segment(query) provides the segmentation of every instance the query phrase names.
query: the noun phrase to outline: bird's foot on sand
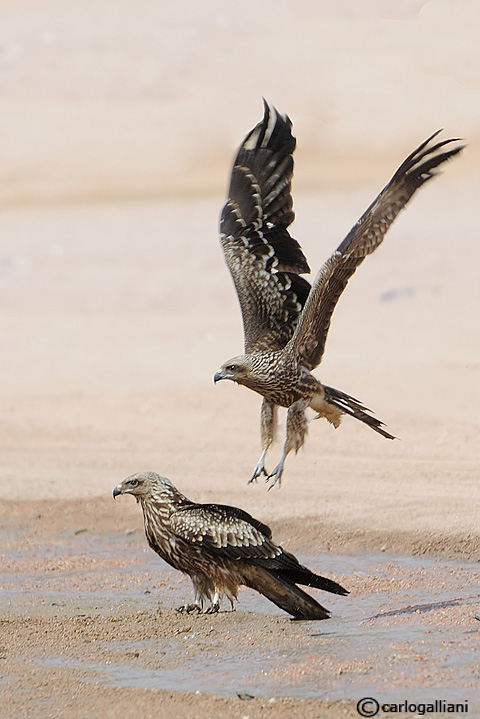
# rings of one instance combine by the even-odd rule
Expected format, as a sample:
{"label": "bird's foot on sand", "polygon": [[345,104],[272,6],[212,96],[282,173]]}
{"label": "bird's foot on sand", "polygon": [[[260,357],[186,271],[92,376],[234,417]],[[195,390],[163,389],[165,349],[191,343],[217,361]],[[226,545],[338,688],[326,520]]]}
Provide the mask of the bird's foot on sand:
{"label": "bird's foot on sand", "polygon": [[220,604],[217,602],[213,602],[205,611],[206,614],[214,614],[218,613],[220,609]]}
{"label": "bird's foot on sand", "polygon": [[195,612],[199,614],[200,613],[202,612],[202,607],[195,603],[191,603],[189,604],[183,605],[175,610],[178,611],[176,612],[183,614],[190,614]]}

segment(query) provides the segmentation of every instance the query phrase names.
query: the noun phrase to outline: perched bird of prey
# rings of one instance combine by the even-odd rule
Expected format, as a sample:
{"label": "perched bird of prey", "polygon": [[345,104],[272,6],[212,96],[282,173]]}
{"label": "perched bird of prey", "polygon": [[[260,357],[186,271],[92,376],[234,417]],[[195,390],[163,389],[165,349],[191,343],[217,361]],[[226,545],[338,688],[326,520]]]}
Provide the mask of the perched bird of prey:
{"label": "perched bird of prey", "polygon": [[256,590],[295,618],[313,620],[327,619],[330,613],[312,597],[299,588],[297,584],[318,588],[336,594],[345,595],[349,592],[334,581],[315,574],[299,563],[297,559],[273,542],[270,528],[238,508],[216,504],[198,504],[189,500],[177,490],[169,480],[152,472],[131,475],[113,490],[113,497],[122,494],[132,494],[142,506],[146,537],[151,548],[172,567],[190,576],[194,586],[195,595],[193,604],[186,605],[178,611],[203,612],[205,602],[210,602],[205,613],[214,613],[219,610],[221,598],[228,597],[233,608],[239,586],[244,585]]}
{"label": "perched bird of prey", "polygon": [[[310,407],[338,428],[343,414],[351,415],[388,439],[395,439],[360,401],[345,393],[321,383],[311,372],[321,362],[333,311],[348,281],[365,258],[380,245],[389,227],[417,190],[436,174],[435,169],[461,150],[461,146],[448,147],[454,140],[433,141],[440,131],[436,132],[407,157],[384,188],[321,268],[311,286],[301,275],[310,271],[307,261],[298,242],[290,236],[288,229],[294,218],[291,184],[293,171],[293,153],[296,143],[291,131],[291,120],[264,101],[264,119],[248,134],[239,150],[233,166],[228,197],[220,221],[221,244],[238,296],[244,327],[244,354],[226,361],[214,375],[214,381],[228,379],[262,394],[261,425],[262,453],[249,482],[263,474],[272,481],[270,487],[281,481],[285,459],[292,450],[298,451],[303,444],[307,430],[306,408]],[[265,468],[265,456],[274,438],[278,405],[287,408],[286,437],[281,460],[270,475]]]}

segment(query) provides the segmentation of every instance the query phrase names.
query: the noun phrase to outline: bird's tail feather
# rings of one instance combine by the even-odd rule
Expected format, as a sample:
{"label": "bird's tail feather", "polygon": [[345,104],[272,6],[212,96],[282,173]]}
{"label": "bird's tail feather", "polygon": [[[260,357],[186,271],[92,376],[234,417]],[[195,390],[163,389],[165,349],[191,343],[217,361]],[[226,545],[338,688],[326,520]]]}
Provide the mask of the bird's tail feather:
{"label": "bird's tail feather", "polygon": [[244,578],[245,584],[263,595],[279,607],[297,619],[312,620],[321,620],[330,618],[330,612],[319,604],[315,599],[296,586],[293,582],[278,576],[259,566],[248,565],[245,567]]}
{"label": "bird's tail feather", "polygon": [[312,587],[336,594],[345,596],[350,592],[333,580],[315,574],[306,568],[300,567],[298,570],[284,571],[277,575],[280,579],[284,579],[295,584],[300,584],[304,586]]}
{"label": "bird's tail feather", "polygon": [[336,594],[341,595],[348,595],[349,591],[333,580],[314,573],[309,569],[299,563],[295,556],[288,552],[283,550],[281,555],[273,559],[266,560],[261,564],[280,579],[285,579],[292,583],[316,588]]}
{"label": "bird's tail feather", "polygon": [[368,413],[372,412],[358,400],[351,396],[341,391],[331,387],[323,385],[325,392],[325,401],[339,409],[343,413],[345,413],[363,422],[386,438],[391,439],[397,438],[383,429],[384,423],[380,420]]}

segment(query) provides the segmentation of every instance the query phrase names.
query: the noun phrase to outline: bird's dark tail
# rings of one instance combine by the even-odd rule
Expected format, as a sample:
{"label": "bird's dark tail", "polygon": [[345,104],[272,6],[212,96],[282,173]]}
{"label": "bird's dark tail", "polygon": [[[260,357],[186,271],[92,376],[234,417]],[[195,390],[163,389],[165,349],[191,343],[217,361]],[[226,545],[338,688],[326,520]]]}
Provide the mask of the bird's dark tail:
{"label": "bird's dark tail", "polygon": [[279,607],[297,619],[310,620],[321,620],[330,618],[330,612],[322,606],[312,597],[298,587],[290,580],[275,574],[262,567],[253,565],[246,565],[244,569],[244,580],[245,584],[263,595]]}
{"label": "bird's dark tail", "polygon": [[325,400],[343,413],[345,413],[361,421],[386,438],[391,439],[397,438],[383,429],[384,423],[380,420],[368,413],[372,412],[358,400],[351,396],[341,391],[331,387],[323,385],[325,392]]}
{"label": "bird's dark tail", "polygon": [[350,592],[333,580],[327,578],[316,574],[305,567],[299,564],[295,557],[284,550],[281,557],[284,564],[287,557],[291,558],[295,561],[296,566],[282,568],[278,570],[271,570],[278,578],[287,580],[289,582],[319,589],[332,593],[345,596]]}

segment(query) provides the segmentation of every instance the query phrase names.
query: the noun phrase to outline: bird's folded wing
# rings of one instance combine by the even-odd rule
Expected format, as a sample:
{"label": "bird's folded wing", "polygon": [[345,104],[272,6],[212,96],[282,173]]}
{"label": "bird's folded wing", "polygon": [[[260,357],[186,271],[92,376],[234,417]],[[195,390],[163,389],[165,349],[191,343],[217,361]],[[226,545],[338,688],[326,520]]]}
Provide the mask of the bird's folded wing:
{"label": "bird's folded wing", "polygon": [[176,535],[187,541],[194,546],[206,548],[218,555],[239,559],[268,559],[276,556],[282,552],[271,540],[271,533],[269,528],[251,517],[240,509],[223,505],[194,505],[177,511],[171,515],[170,520],[172,529]]}
{"label": "bird's folded wing", "polygon": [[290,340],[311,286],[301,275],[310,271],[305,257],[298,242],[291,237],[287,229],[294,218],[291,184],[293,169],[293,153],[296,142],[291,132],[291,121],[266,102],[263,120],[245,138],[234,162],[227,201],[223,209],[220,221],[220,236],[226,262],[233,279],[241,308],[245,338],[245,350],[249,352],[259,349],[280,349]]}
{"label": "bird's folded wing", "polygon": [[332,315],[338,300],[349,280],[363,260],[379,246],[391,224],[419,187],[435,175],[435,168],[458,153],[463,148],[459,146],[444,150],[445,146],[458,140],[451,139],[432,144],[432,140],[437,136],[439,130],[424,142],[403,162],[390,181],[365,212],[336,250],[322,266],[315,279],[301,317],[287,350],[292,352],[310,369],[316,367],[322,358]]}

